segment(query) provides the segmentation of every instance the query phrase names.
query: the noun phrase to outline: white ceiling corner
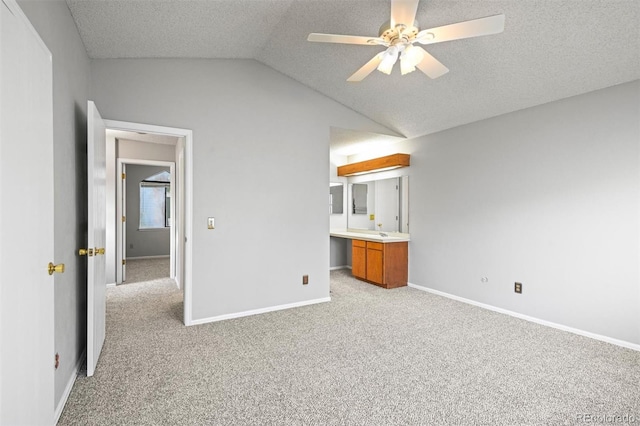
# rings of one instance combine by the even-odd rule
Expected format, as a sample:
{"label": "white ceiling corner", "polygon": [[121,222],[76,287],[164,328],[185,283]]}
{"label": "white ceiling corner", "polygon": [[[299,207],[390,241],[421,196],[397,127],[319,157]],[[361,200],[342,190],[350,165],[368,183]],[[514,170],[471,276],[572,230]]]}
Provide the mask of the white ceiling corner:
{"label": "white ceiling corner", "polygon": [[[640,2],[636,0],[486,0],[421,0],[416,17],[422,29],[503,13],[506,17],[505,31],[500,34],[425,46],[428,51],[451,70],[434,81],[417,71],[402,77],[396,68],[390,77],[375,71],[361,83],[347,83],[346,79],[383,48],[374,46],[358,46],[306,42],[307,34],[314,32],[376,36],[379,26],[389,19],[390,0],[66,0],[90,58],[249,58],[258,60],[394,131],[411,138],[502,114],[634,80],[640,79]],[[355,132],[334,132],[341,147],[350,141],[360,143],[365,135]]]}

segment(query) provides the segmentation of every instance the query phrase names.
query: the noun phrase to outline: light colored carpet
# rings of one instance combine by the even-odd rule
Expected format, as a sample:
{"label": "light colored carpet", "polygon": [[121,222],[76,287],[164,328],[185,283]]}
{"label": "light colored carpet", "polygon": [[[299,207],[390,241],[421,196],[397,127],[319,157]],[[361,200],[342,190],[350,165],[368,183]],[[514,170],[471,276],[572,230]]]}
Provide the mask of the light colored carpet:
{"label": "light colored carpet", "polygon": [[107,289],[107,339],[94,377],[77,379],[59,425],[440,425],[547,425],[580,424],[579,414],[633,416],[640,421],[640,353],[542,326],[408,288],[385,290],[350,278],[348,270],[331,272],[332,302],[191,327],[182,326],[182,296],[171,281],[127,285]]}
{"label": "light colored carpet", "polygon": [[129,284],[168,278],[170,274],[170,257],[164,258],[134,259],[128,259],[126,266],[126,281],[122,284]]}

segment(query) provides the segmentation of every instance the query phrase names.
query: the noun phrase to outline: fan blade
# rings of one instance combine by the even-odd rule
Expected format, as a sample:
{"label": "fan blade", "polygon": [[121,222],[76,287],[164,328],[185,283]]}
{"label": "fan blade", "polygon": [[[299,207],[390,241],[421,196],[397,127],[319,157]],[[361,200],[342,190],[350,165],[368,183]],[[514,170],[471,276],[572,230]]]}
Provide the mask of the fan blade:
{"label": "fan blade", "polygon": [[403,24],[407,26],[413,26],[417,11],[419,0],[391,0],[391,16],[390,20],[391,28],[395,28],[399,24]]}
{"label": "fan blade", "polygon": [[381,52],[375,56],[368,62],[351,76],[346,80],[349,82],[357,82],[361,81],[377,68],[384,56],[385,52]]}
{"label": "fan blade", "polygon": [[315,33],[310,33],[307,40],[313,42],[336,43],[350,44],[363,45],[373,45],[380,44],[375,41],[379,38],[377,37],[367,37],[361,36],[341,35],[327,34]]}
{"label": "fan blade", "polygon": [[422,48],[418,46],[414,46],[414,48],[420,49],[423,56],[421,61],[415,66],[432,79],[437,78],[445,74],[450,70],[444,66],[444,65]]}
{"label": "fan blade", "polygon": [[501,14],[483,18],[457,23],[420,31],[416,36],[416,41],[422,44],[432,44],[441,42],[481,36],[499,33],[504,31],[505,15]]}

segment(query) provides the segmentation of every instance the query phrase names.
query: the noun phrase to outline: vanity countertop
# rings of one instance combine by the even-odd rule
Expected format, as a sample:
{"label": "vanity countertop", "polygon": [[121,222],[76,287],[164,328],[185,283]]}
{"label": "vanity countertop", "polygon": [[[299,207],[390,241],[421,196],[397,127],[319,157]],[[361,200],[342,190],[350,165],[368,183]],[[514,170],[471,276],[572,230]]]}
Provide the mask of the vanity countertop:
{"label": "vanity countertop", "polygon": [[347,229],[345,230],[331,230],[329,236],[349,239],[353,239],[376,242],[385,243],[406,242],[410,241],[410,235],[405,233],[383,232],[386,236],[382,236],[380,232],[376,231]]}

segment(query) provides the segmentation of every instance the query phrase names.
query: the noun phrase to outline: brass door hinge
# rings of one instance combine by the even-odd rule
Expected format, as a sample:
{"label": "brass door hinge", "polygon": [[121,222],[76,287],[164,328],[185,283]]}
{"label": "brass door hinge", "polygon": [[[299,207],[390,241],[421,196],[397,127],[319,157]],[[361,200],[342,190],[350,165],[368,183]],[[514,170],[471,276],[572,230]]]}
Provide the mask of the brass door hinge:
{"label": "brass door hinge", "polygon": [[125,180],[126,178],[126,173],[122,173],[122,179]]}
{"label": "brass door hinge", "polygon": [[126,265],[126,259],[123,259],[122,261],[122,265]]}
{"label": "brass door hinge", "polygon": [[122,222],[125,222],[126,221],[126,217],[124,216],[122,216]]}

